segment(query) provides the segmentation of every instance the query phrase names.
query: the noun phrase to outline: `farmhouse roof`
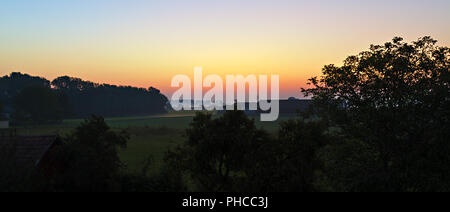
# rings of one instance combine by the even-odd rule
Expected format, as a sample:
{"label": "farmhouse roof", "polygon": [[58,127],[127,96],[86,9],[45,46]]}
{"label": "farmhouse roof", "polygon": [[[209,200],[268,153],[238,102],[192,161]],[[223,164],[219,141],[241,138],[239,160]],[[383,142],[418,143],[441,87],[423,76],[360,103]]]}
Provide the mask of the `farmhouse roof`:
{"label": "farmhouse roof", "polygon": [[16,164],[20,166],[37,166],[51,148],[61,142],[58,136],[16,136],[12,137],[4,137],[0,138],[0,151],[6,151],[14,159]]}

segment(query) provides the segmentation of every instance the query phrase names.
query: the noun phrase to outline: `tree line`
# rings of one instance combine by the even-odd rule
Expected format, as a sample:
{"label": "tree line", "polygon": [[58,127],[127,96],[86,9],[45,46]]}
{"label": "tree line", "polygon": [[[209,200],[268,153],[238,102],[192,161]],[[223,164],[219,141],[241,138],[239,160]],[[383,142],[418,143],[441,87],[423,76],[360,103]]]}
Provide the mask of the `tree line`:
{"label": "tree line", "polygon": [[57,78],[51,82],[43,78],[20,73],[11,73],[11,75],[0,78],[0,101],[4,106],[4,112],[10,113],[13,122],[19,124],[31,124],[54,123],[59,122],[65,118],[87,118],[94,114],[106,117],[151,115],[165,113],[168,100],[158,89],[151,87],[147,89],[128,86],[118,86],[106,84],[99,84],[76,78],[66,76]]}

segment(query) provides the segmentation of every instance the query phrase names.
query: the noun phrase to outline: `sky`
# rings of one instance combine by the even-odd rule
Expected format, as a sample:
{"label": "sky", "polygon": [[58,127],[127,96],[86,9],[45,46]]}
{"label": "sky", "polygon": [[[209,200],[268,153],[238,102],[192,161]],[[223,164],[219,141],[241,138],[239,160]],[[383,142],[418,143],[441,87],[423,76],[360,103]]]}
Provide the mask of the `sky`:
{"label": "sky", "polygon": [[194,66],[202,66],[205,74],[217,74],[223,76],[227,74],[280,74],[281,98],[301,97],[300,88],[305,87],[308,78],[320,75],[323,66],[329,64],[341,64],[346,57],[368,49],[371,44],[382,44],[397,36],[413,41],[428,35],[439,41],[439,45],[450,46],[450,0],[310,0],[103,0],[0,0],[0,75],[6,75],[12,72],[19,72],[45,77],[50,80],[56,77],[67,75],[101,83],[146,87],[155,86],[168,96],[176,89],[170,87],[172,77],[179,74],[193,75]]}

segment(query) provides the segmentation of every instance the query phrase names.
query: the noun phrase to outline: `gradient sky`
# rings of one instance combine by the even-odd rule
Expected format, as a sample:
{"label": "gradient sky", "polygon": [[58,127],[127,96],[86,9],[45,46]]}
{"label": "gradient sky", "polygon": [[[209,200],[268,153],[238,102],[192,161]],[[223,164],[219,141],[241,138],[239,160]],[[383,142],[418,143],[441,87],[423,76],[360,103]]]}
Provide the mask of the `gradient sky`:
{"label": "gradient sky", "polygon": [[323,64],[340,64],[348,56],[367,49],[370,44],[379,44],[390,40],[395,36],[403,36],[408,42],[428,34],[439,41],[439,45],[450,46],[450,0],[313,0],[152,0],[0,0],[0,76],[16,71],[42,76],[52,79],[58,76],[68,75],[96,82],[145,87],[156,86],[169,96],[173,90],[169,86],[172,77],[177,74],[192,75],[194,66],[203,66],[205,74],[280,74],[282,97],[300,96],[299,91],[309,77],[320,75]]}

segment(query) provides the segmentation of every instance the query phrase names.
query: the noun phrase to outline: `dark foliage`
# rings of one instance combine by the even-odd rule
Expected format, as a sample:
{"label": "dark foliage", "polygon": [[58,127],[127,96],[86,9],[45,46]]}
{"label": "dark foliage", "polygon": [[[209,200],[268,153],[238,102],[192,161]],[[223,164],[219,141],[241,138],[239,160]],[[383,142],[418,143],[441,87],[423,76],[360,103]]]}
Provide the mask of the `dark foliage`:
{"label": "dark foliage", "polygon": [[322,122],[317,121],[293,120],[282,124],[279,138],[272,138],[266,131],[256,128],[253,120],[249,119],[242,111],[228,111],[221,117],[214,119],[208,114],[198,114],[187,131],[188,140],[186,144],[167,154],[166,161],[170,167],[187,177],[194,186],[192,190],[197,191],[254,192],[315,191],[314,184],[314,175],[320,169],[321,165],[316,156],[321,147],[328,143],[328,138],[325,133],[326,127]]}
{"label": "dark foliage", "polygon": [[69,100],[70,108],[74,117],[88,117],[93,114],[109,117],[126,116],[133,116],[159,114],[166,112],[165,107],[168,100],[160,91],[152,87],[149,90],[140,88],[110,85],[106,84],[97,84],[76,78],[66,77],[59,77],[52,82],[53,87],[60,92],[65,94]]}
{"label": "dark foliage", "polygon": [[173,169],[185,174],[192,180],[196,190],[203,191],[237,191],[243,189],[238,186],[244,184],[248,178],[250,168],[255,157],[256,152],[262,144],[268,140],[268,135],[265,131],[259,130],[254,126],[254,121],[249,119],[242,111],[226,112],[222,117],[213,120],[210,114],[199,113],[194,119],[190,127],[187,131],[188,140],[186,144],[174,151],[167,154],[167,163],[171,165]]}
{"label": "dark foliage", "polygon": [[39,86],[31,86],[33,87],[28,87],[21,90],[18,95],[14,96],[13,103],[14,110],[12,116],[14,123],[19,124],[32,124],[55,123],[61,122],[64,119],[65,111],[63,107],[67,101],[63,96],[59,95],[51,89],[47,87]]}
{"label": "dark foliage", "polygon": [[277,163],[273,164],[274,172],[271,178],[273,187],[270,191],[310,192],[319,191],[314,185],[316,181],[316,175],[322,168],[322,163],[317,156],[321,149],[330,142],[331,137],[331,133],[324,122],[319,120],[299,118],[295,120],[290,120],[282,123],[280,128],[278,141],[277,145],[279,146],[278,151],[274,150],[266,150],[269,151],[275,151],[276,155],[274,155],[277,159]]}
{"label": "dark foliage", "polygon": [[50,88],[50,81],[43,78],[30,76],[30,75],[18,73],[15,72],[10,74],[9,76],[5,76],[0,78],[0,101],[3,102],[4,109],[3,112],[12,113],[12,105],[14,97],[18,95],[24,88],[29,87],[37,86]]}
{"label": "dark foliage", "polygon": [[400,37],[383,45],[372,45],[370,50],[348,58],[342,67],[330,65],[323,69],[324,76],[320,79],[314,78],[309,81],[315,88],[303,90],[308,94],[314,96],[316,111],[333,126],[340,129],[339,136],[343,139],[337,139],[323,150],[321,157],[325,163],[324,177],[332,190],[345,191],[450,191],[450,145],[448,141],[450,129],[450,74],[449,67],[450,53],[449,48],[437,46],[435,40],[425,37],[411,44],[403,42]]}
{"label": "dark foliage", "polygon": [[27,87],[34,86],[50,87],[50,81],[47,80],[43,78],[30,76],[30,75],[15,72],[8,75],[10,76],[5,76],[0,78],[0,90],[3,92],[0,92],[0,98],[3,102],[8,103],[10,103],[10,100],[15,96],[23,89]]}
{"label": "dark foliage", "polygon": [[27,166],[17,164],[14,156],[16,147],[14,142],[16,137],[12,136],[3,141],[4,137],[0,137],[0,192],[32,192],[36,191],[59,192],[143,192],[178,191],[187,191],[183,181],[171,169],[163,169],[158,175],[148,175],[147,167],[139,174],[129,172],[119,158],[118,150],[126,147],[129,136],[127,132],[115,132],[108,127],[103,118],[94,116],[80,125],[75,131],[62,138],[63,144],[56,146],[49,151],[45,159],[37,166],[33,165]]}
{"label": "dark foliage", "polygon": [[125,148],[128,140],[128,134],[125,132],[114,132],[108,127],[103,118],[94,116],[91,119],[87,120],[78,127],[74,132],[63,139],[65,143],[54,151],[51,156],[51,160],[54,164],[54,170],[50,171],[54,173],[49,182],[48,189],[52,191],[120,191],[121,187],[119,181],[120,172],[123,167],[118,155],[119,148]]}

